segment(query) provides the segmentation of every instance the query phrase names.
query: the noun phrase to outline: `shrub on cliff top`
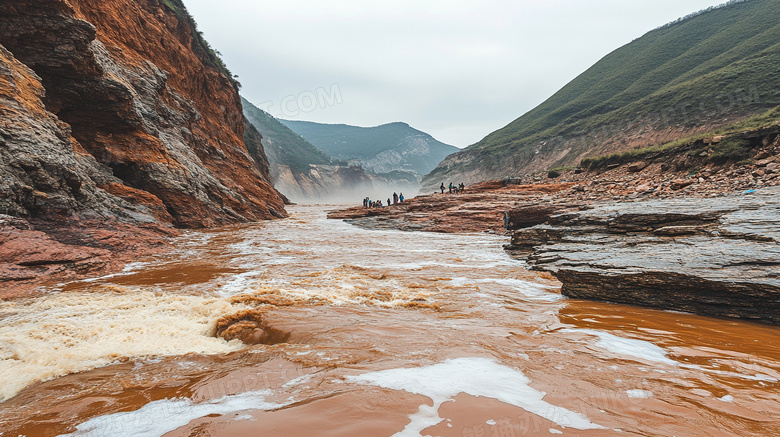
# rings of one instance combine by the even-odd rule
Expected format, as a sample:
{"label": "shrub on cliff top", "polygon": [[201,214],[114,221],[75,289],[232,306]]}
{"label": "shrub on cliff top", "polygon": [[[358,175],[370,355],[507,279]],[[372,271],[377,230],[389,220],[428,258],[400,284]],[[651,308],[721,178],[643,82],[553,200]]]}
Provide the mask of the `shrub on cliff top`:
{"label": "shrub on cliff top", "polygon": [[162,4],[175,14],[179,20],[189,23],[192,29],[193,42],[196,43],[205,56],[204,63],[213,67],[227,77],[236,90],[241,89],[241,84],[227,67],[221,58],[219,52],[213,49],[209,43],[205,39],[202,32],[198,30],[197,24],[191,14],[190,14],[181,0],[161,0]]}
{"label": "shrub on cliff top", "polygon": [[751,154],[751,149],[749,141],[743,139],[729,138],[714,146],[713,153],[709,158],[712,162],[719,165],[731,161],[736,162],[744,160],[749,158]]}

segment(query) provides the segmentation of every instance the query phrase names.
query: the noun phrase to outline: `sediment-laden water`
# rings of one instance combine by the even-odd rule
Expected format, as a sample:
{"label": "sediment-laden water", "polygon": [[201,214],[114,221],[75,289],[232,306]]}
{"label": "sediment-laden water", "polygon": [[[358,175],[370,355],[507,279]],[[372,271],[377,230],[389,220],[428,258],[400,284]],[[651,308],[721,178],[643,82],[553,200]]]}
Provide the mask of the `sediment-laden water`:
{"label": "sediment-laden water", "polygon": [[[780,329],[770,326],[562,298],[552,278],[528,271],[502,251],[503,237],[492,235],[451,235],[364,230],[324,218],[325,206],[296,206],[290,219],[186,234],[177,241],[175,253],[137,261],[120,274],[53,287],[41,298],[0,302],[0,436],[14,436],[391,436],[518,436],[541,435],[598,436],[765,436],[780,433]],[[267,325],[290,334],[286,343],[249,346],[212,337],[216,321],[249,308],[262,310]]]}

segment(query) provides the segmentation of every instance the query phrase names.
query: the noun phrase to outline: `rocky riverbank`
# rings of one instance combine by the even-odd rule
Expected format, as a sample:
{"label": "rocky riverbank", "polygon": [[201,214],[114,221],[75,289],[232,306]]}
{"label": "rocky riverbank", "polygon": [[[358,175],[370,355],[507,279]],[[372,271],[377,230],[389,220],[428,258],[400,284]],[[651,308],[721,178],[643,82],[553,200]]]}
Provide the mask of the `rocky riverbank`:
{"label": "rocky riverbank", "polygon": [[518,256],[527,260],[532,269],[553,273],[562,284],[562,294],[571,297],[626,303],[717,316],[737,317],[780,324],[780,187],[772,187],[745,194],[736,194],[715,198],[691,198],[597,205],[583,210],[550,215],[541,224],[513,231],[510,249]]}
{"label": "rocky riverbank", "polygon": [[40,290],[41,285],[52,285],[59,282],[107,274],[121,270],[124,265],[135,260],[139,257],[170,249],[169,237],[179,235],[179,231],[169,226],[154,222],[144,224],[126,223],[116,220],[63,220],[55,223],[39,220],[30,221],[16,217],[0,214],[0,300],[28,296]]}
{"label": "rocky riverbank", "polygon": [[596,172],[570,170],[554,179],[536,176],[523,179],[488,182],[468,187],[466,194],[435,194],[419,196],[401,205],[375,209],[354,208],[330,213],[328,218],[343,219],[361,227],[443,232],[504,232],[512,238],[507,250],[535,270],[550,272],[562,283],[562,293],[570,297],[625,303],[716,316],[736,317],[780,324],[780,177],[777,136],[766,139],[750,164],[711,166],[694,169],[680,165],[670,168],[669,161],[653,163],[629,163]]}
{"label": "rocky riverbank", "polygon": [[521,202],[534,202],[551,195],[560,195],[572,187],[573,183],[535,184],[518,185],[506,184],[502,181],[491,181],[471,186],[462,194],[440,194],[421,195],[399,204],[381,208],[367,208],[357,207],[329,212],[328,218],[346,220],[355,225],[370,229],[396,229],[408,231],[419,231],[453,233],[488,232],[504,232],[503,211],[516,207]]}

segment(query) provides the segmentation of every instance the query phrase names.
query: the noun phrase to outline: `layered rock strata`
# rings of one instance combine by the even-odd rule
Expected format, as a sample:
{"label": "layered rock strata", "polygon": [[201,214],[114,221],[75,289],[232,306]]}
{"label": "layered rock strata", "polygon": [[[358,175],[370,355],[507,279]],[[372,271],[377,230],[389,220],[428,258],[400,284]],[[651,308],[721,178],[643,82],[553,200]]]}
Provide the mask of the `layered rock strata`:
{"label": "layered rock strata", "polygon": [[[99,163],[109,168],[122,184],[99,184],[104,191],[134,200],[162,204],[176,226],[199,227],[284,216],[283,202],[257,164],[249,155],[243,140],[244,124],[239,95],[232,82],[209,61],[209,47],[204,47],[186,13],[176,2],[117,0],[108,2],[93,0],[6,1],[0,7],[0,43],[37,74],[46,90],[43,100],[48,110],[71,127],[70,135]],[[146,192],[141,196],[128,193],[122,185]]]}
{"label": "layered rock strata", "polygon": [[780,187],[771,187],[748,194],[737,194],[711,199],[693,198],[596,205],[588,209],[549,216],[543,224],[513,231],[509,249],[525,253],[531,269],[552,272],[562,283],[562,293],[570,297],[592,299],[654,307],[715,316],[737,317],[780,324],[780,193]]}
{"label": "layered rock strata", "polygon": [[[61,280],[118,268],[127,259],[164,247],[168,237],[177,234],[175,227],[202,227],[286,216],[282,196],[272,187],[260,139],[246,132],[237,87],[200,36],[179,0],[161,1],[32,0],[0,2],[0,298],[30,289],[43,280]],[[250,157],[247,142],[255,149]]]}
{"label": "layered rock strata", "polygon": [[464,193],[456,194],[442,193],[419,196],[389,207],[377,208],[367,208],[357,207],[328,213],[328,219],[342,219],[359,226],[371,229],[392,229],[449,233],[464,233],[483,232],[504,233],[505,219],[503,211],[515,208],[522,203],[568,190],[573,184],[506,185],[503,181],[492,181],[468,187]]}

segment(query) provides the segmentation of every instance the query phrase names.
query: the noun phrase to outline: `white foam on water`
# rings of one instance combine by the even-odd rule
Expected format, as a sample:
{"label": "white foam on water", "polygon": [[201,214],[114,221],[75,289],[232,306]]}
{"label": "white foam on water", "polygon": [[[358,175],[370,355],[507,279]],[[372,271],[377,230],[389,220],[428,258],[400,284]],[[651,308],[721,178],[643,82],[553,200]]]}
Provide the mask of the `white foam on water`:
{"label": "white foam on water", "polygon": [[662,348],[650,342],[641,340],[623,338],[603,331],[588,329],[562,329],[561,332],[583,333],[596,336],[600,339],[594,344],[615,354],[631,356],[642,360],[666,364],[672,366],[678,366],[679,363],[667,357],[667,352]]}
{"label": "white foam on water", "polygon": [[150,262],[132,262],[134,263],[129,263],[124,266],[121,272],[106,275],[92,278],[83,279],[77,282],[89,283],[101,281],[108,279],[129,275],[138,271],[151,264]]}
{"label": "white foam on water", "polygon": [[258,243],[255,239],[248,239],[237,243],[230,244],[225,248],[229,250],[235,252],[240,255],[273,255],[274,250],[270,248]]}
{"label": "white foam on water", "polygon": [[[734,377],[752,381],[776,383],[780,379],[764,373],[748,374],[729,371],[724,371],[693,364],[681,363],[668,358],[664,349],[652,343],[646,341],[619,337],[603,331],[588,329],[562,329],[561,332],[569,332],[584,333],[596,336],[600,339],[594,345],[616,354],[632,356],[643,360],[666,364],[671,366],[729,377]],[[657,369],[651,370],[658,373],[666,373],[665,371]],[[648,371],[647,369],[639,368],[643,371]]]}
{"label": "white foam on water", "polygon": [[[94,418],[77,426],[75,432],[58,436],[65,437],[158,437],[186,425],[193,420],[212,414],[218,414],[222,415],[247,410],[273,410],[289,404],[266,403],[265,398],[273,392],[269,390],[262,390],[223,397],[219,399],[197,404],[190,399],[168,399],[151,402],[136,411],[122,412]],[[253,417],[244,415],[235,420],[251,419]]]}
{"label": "white foam on water", "polygon": [[[462,277],[451,278],[450,285],[454,287],[464,287],[482,284],[496,284],[501,286],[510,287],[521,295],[517,297],[522,297],[529,301],[553,303],[565,299],[561,294],[548,291],[557,288],[554,287],[518,279],[506,278],[485,278],[477,279]],[[491,294],[484,294],[488,296]]]}
{"label": "white foam on water", "polygon": [[237,340],[229,342],[207,335],[218,317],[246,308],[241,305],[232,305],[224,300],[204,297],[134,292],[124,288],[112,286],[113,292],[69,293],[53,293],[41,298],[25,301],[0,301],[0,400],[8,399],[30,384],[108,365],[124,358],[139,358],[183,355],[188,353],[221,354],[232,352],[244,346]]}
{"label": "white foam on water", "polygon": [[655,395],[651,392],[646,390],[637,389],[633,389],[635,390],[626,390],[627,395],[629,398],[636,399],[645,399],[653,397]]}
{"label": "white foam on water", "polygon": [[233,275],[228,277],[225,283],[220,286],[216,291],[219,296],[226,297],[234,296],[248,291],[257,280],[257,277],[262,275],[263,272],[251,271]]}
{"label": "white foam on water", "polygon": [[559,293],[555,293],[548,291],[557,288],[523,280],[502,278],[504,279],[482,279],[475,281],[479,283],[496,283],[501,285],[510,286],[530,300],[546,302],[556,302],[565,298]]}
{"label": "white foam on water", "polygon": [[378,278],[383,272],[356,268],[354,265],[344,265],[330,270],[314,272],[307,276],[290,281],[276,281],[256,280],[244,291],[250,294],[272,294],[282,296],[303,304],[321,302],[326,302],[333,305],[369,305],[386,308],[403,306],[415,301],[432,302],[435,295],[438,290],[434,287],[421,288],[405,282],[404,278]]}
{"label": "white foam on water", "polygon": [[550,428],[548,431],[552,434],[563,434],[563,431],[558,430],[553,428]]}
{"label": "white foam on water", "polygon": [[393,369],[347,377],[347,381],[362,384],[374,385],[390,389],[401,390],[429,397],[433,400],[433,406],[421,405],[416,413],[410,416],[410,423],[400,432],[394,435],[399,437],[420,436],[424,429],[437,424],[444,420],[438,414],[439,407],[461,393],[479,397],[493,398],[505,403],[516,406],[554,422],[563,427],[570,427],[578,429],[602,429],[602,427],[592,423],[583,415],[542,401],[546,394],[529,387],[530,380],[520,371],[498,364],[494,360],[485,358],[456,358],[434,365],[422,367]]}
{"label": "white foam on water", "polygon": [[780,380],[767,374],[758,373],[754,375],[747,374],[729,371],[725,371],[707,368],[699,365],[687,364],[681,364],[680,367],[700,371],[708,372],[713,374],[744,379],[750,381],[777,383]]}
{"label": "white foam on water", "polygon": [[724,402],[733,403],[734,399],[733,396],[729,395],[726,395],[718,399]]}
{"label": "white foam on water", "polygon": [[293,379],[289,381],[283,385],[283,388],[287,388],[296,386],[304,384],[308,382],[313,378],[314,374],[307,374]]}

